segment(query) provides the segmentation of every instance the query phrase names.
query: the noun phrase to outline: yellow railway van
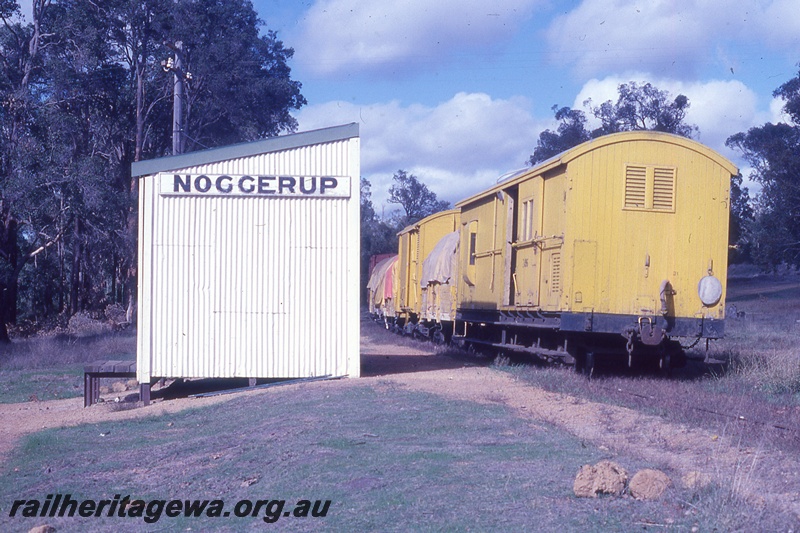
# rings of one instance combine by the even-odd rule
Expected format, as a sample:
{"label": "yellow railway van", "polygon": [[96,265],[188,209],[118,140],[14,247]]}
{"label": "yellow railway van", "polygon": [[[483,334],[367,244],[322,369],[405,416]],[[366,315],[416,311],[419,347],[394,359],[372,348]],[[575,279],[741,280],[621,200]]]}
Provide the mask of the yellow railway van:
{"label": "yellow railway van", "polygon": [[420,316],[422,312],[422,275],[423,263],[442,237],[459,229],[459,210],[453,209],[431,215],[403,229],[398,235],[398,261],[396,266],[398,281],[395,309],[397,313],[397,327],[402,329],[406,334],[420,333],[426,337],[429,333],[427,329],[416,329],[420,325],[425,328],[424,322],[420,324]]}
{"label": "yellow railway van", "polygon": [[454,231],[442,237],[423,261],[421,281],[421,304],[418,327],[422,336],[429,337],[437,343],[443,343],[452,337],[456,310],[458,302],[459,246],[460,236],[458,231]]}
{"label": "yellow railway van", "polygon": [[[649,358],[666,368],[685,357],[680,343],[723,336],[727,269],[730,180],[739,170],[720,154],[691,139],[658,132],[626,132],[599,137],[498,182],[496,186],[460,202],[458,300],[454,339],[465,345],[490,345],[499,350],[526,352],[592,369],[596,357],[614,353],[627,354],[629,364]],[[407,255],[401,234],[399,269]],[[459,219],[455,211],[448,217]]]}

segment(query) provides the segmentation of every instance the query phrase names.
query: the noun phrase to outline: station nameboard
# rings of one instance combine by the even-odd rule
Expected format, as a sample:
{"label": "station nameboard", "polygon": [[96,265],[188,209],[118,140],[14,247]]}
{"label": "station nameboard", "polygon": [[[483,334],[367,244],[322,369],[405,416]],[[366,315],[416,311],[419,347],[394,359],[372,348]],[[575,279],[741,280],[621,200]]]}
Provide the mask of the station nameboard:
{"label": "station nameboard", "polygon": [[158,177],[160,194],[166,196],[241,196],[319,198],[349,198],[351,194],[350,176],[299,176],[277,175],[226,175],[171,173],[160,173]]}

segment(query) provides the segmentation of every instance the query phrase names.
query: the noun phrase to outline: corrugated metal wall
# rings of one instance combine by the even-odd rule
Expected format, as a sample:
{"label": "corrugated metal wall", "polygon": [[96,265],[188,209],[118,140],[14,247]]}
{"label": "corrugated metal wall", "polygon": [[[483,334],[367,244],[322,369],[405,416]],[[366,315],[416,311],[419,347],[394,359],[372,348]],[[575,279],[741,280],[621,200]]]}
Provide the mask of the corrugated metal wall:
{"label": "corrugated metal wall", "polygon": [[327,375],[359,376],[359,185],[358,138],[230,160],[191,168],[176,169],[175,173],[194,174],[321,176],[350,176],[350,198],[235,196],[161,196],[158,179],[172,179],[172,173],[144,177],[140,182],[140,271],[138,372],[140,382],[155,377],[299,377]]}

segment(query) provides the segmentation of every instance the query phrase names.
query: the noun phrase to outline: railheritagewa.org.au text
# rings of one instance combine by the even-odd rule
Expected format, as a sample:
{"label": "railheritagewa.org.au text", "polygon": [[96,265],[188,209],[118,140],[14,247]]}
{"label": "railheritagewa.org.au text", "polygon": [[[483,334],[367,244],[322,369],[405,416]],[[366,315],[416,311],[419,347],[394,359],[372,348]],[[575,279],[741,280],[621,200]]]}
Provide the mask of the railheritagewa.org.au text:
{"label": "railheritagewa.org.au text", "polygon": [[51,494],[42,499],[17,499],[12,503],[8,513],[9,518],[79,517],[84,518],[100,517],[138,519],[150,524],[155,523],[164,518],[259,518],[267,523],[273,523],[283,518],[323,518],[327,516],[331,505],[331,500],[300,500],[293,502],[277,499],[243,499],[230,506],[222,499],[157,499],[145,500],[117,494],[111,499],[76,499],[70,494]]}

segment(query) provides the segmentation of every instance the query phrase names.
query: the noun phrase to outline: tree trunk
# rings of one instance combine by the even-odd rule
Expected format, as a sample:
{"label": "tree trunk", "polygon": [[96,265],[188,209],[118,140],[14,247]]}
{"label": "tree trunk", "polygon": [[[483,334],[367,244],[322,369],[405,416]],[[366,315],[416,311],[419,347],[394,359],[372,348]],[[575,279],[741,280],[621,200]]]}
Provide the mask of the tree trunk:
{"label": "tree trunk", "polygon": [[[6,324],[16,322],[17,310],[18,278],[23,264],[28,260],[24,256],[20,262],[20,252],[17,241],[18,235],[17,220],[12,213],[11,206],[7,205],[5,199],[0,198],[0,258],[8,264],[7,277],[0,281],[0,342],[10,342]],[[32,0],[32,34],[27,42],[27,56],[20,65],[22,76],[17,86],[11,88],[7,95],[13,95],[12,100],[15,105],[22,105],[21,109],[12,116],[9,135],[2,140],[12,147],[16,145],[25,126],[25,108],[28,104],[29,88],[41,45],[42,34],[41,29],[41,21],[50,4],[50,0]],[[3,168],[4,177],[14,169],[10,168]]]}
{"label": "tree trunk", "polygon": [[17,221],[10,212],[9,208],[4,201],[0,199],[0,256],[8,265],[8,277],[0,281],[0,342],[10,342],[7,329],[7,323],[16,323],[16,300],[19,270],[19,250],[17,244]]}
{"label": "tree trunk", "polygon": [[7,292],[5,284],[0,283],[0,343],[6,344],[10,343],[6,320],[8,304]]}
{"label": "tree trunk", "polygon": [[71,276],[70,293],[70,315],[73,315],[80,310],[80,287],[82,279],[81,272],[82,242],[80,219],[76,218],[75,221],[73,250]]}
{"label": "tree trunk", "polygon": [[16,300],[18,281],[21,268],[17,267],[11,271],[9,278],[4,281],[0,281],[0,343],[10,343],[10,339],[7,327],[8,323],[16,323],[11,319],[16,317]]}

